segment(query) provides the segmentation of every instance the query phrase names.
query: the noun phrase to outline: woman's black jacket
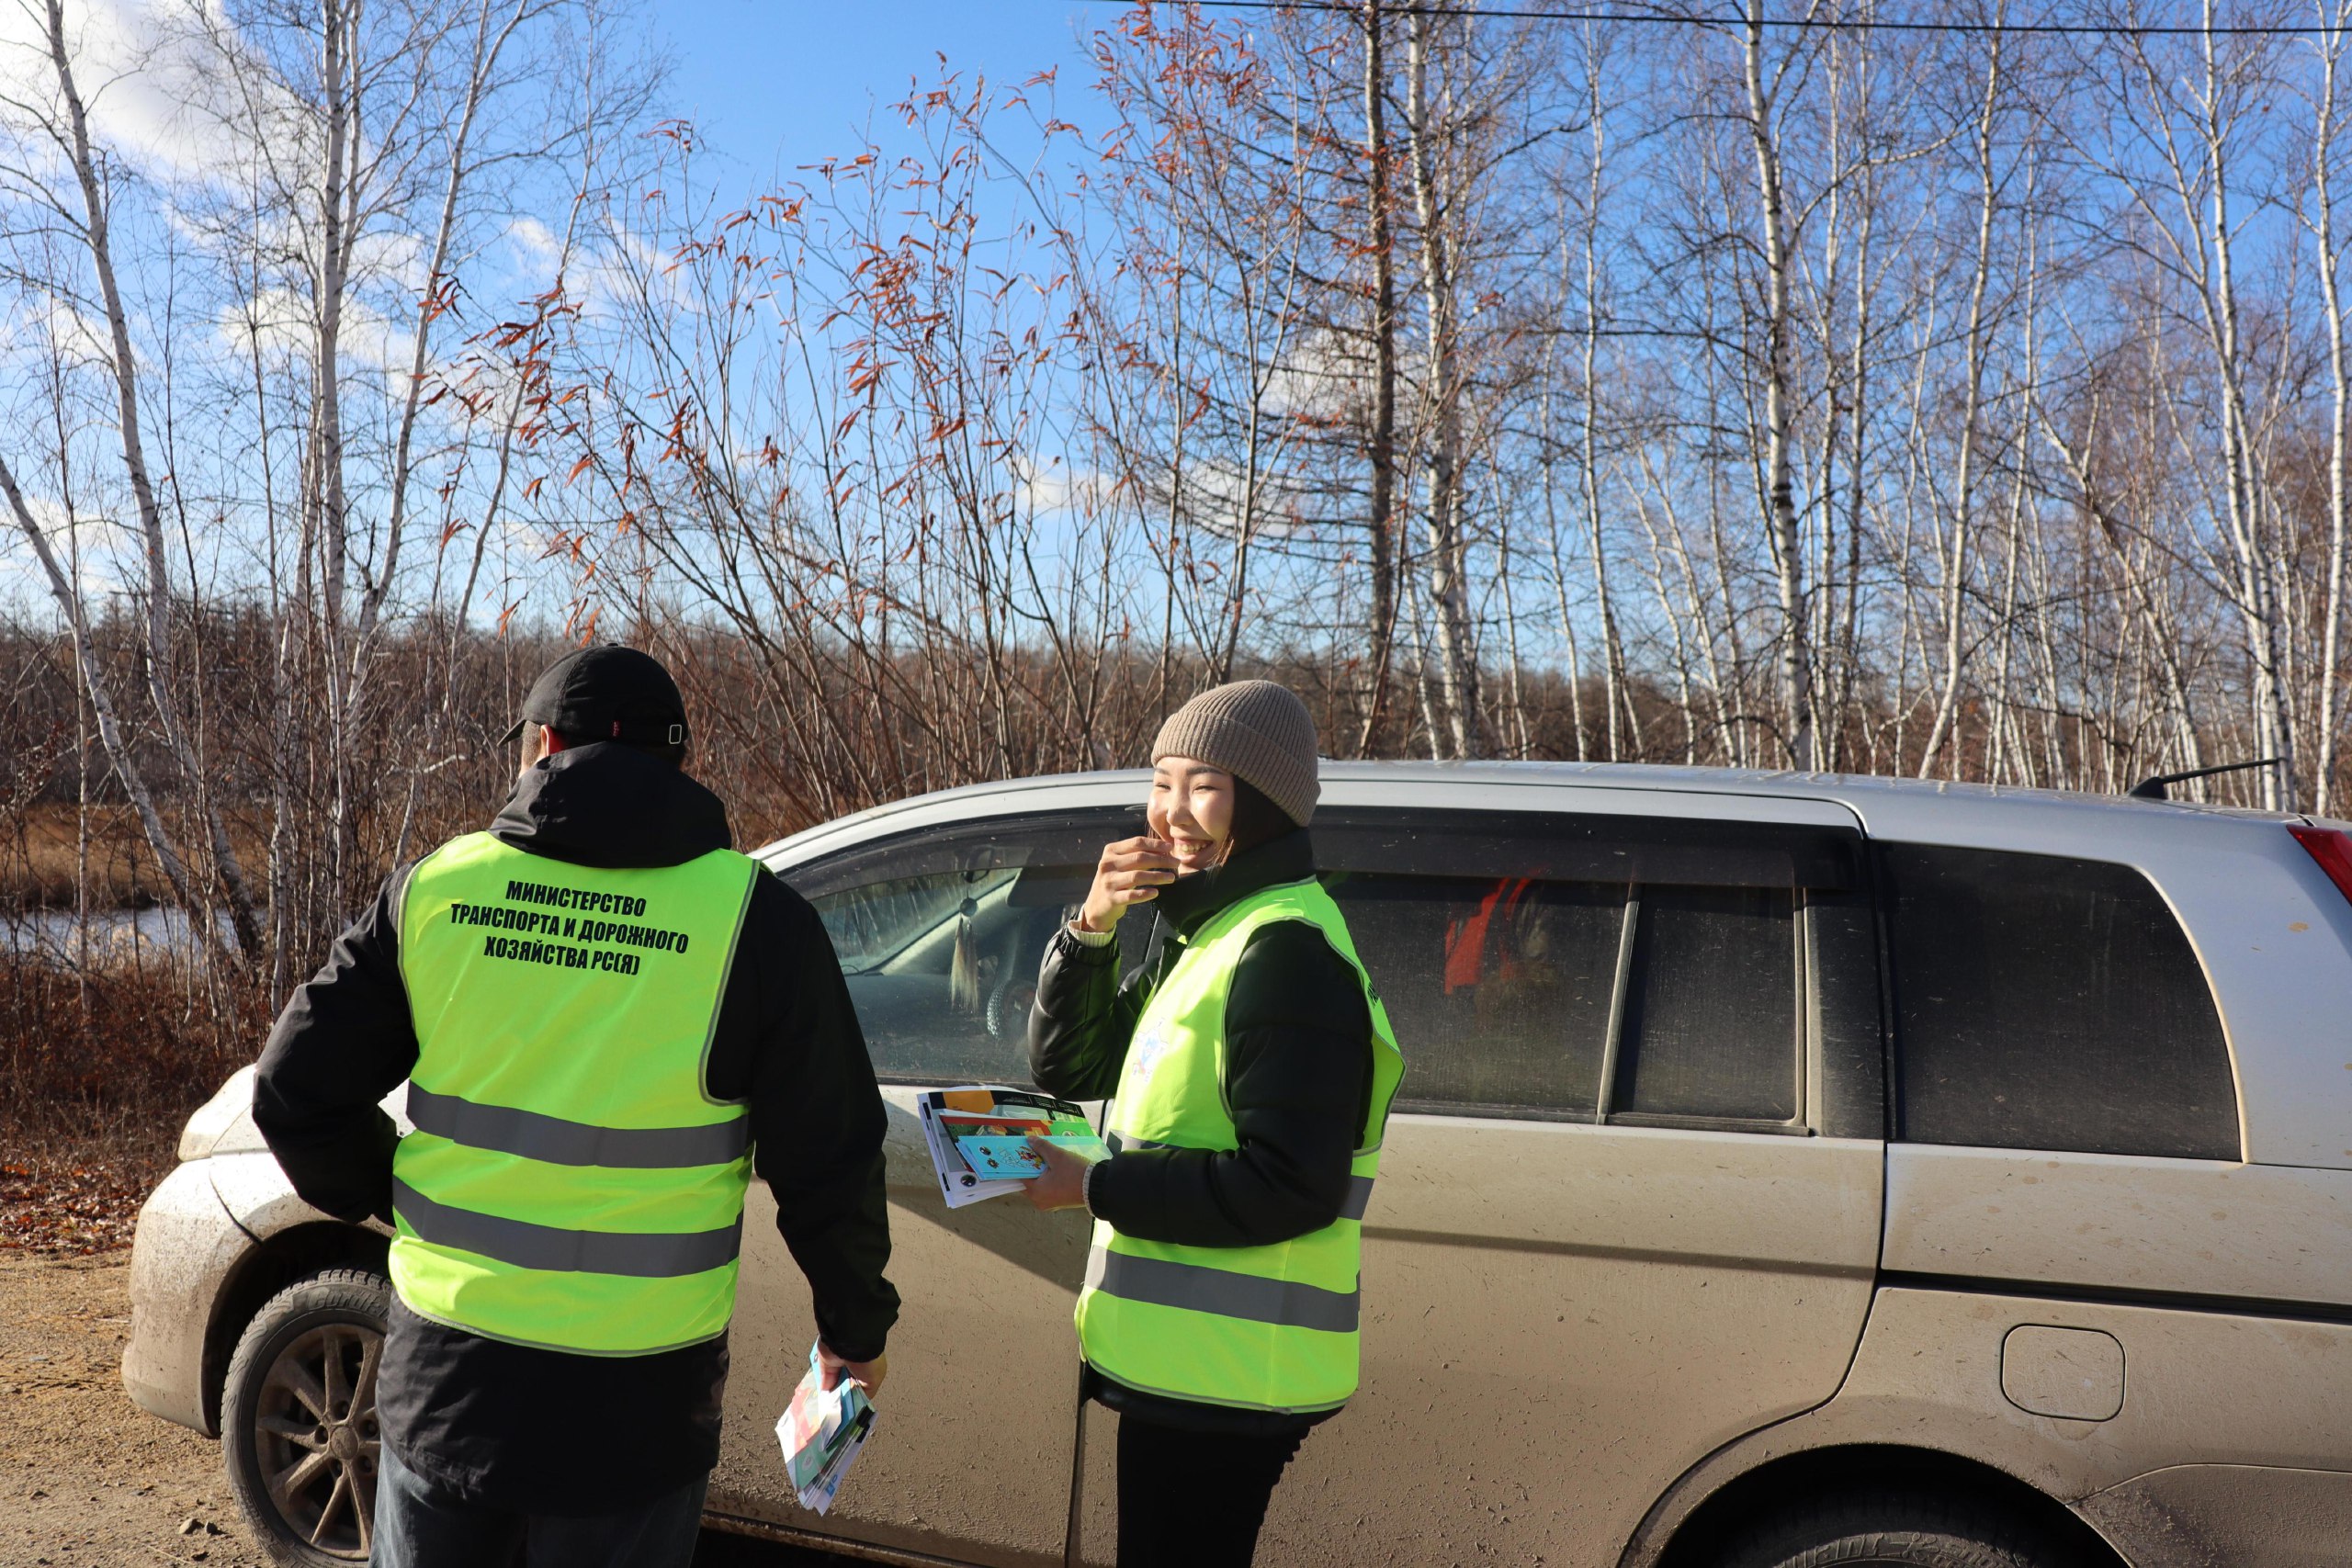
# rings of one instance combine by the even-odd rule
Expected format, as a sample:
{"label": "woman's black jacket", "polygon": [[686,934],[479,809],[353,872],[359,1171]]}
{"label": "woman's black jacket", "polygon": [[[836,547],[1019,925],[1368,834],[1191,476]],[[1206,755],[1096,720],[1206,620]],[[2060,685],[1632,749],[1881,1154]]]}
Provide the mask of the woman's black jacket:
{"label": "woman's black jacket", "polygon": [[[1089,1194],[1091,1212],[1130,1237],[1199,1247],[1250,1247],[1295,1239],[1336,1221],[1348,1194],[1352,1155],[1368,1110],[1372,1078],[1369,1010],[1358,975],[1313,925],[1286,919],[1253,932],[1236,970],[1227,1004],[1225,1093],[1239,1145],[1231,1151],[1178,1148],[1119,1151],[1093,1173]],[[1047,949],[1028,1030],[1033,1080],[1047,1092],[1081,1100],[1113,1097],[1137,1019],[1154,987],[1182,953],[1182,942],[1220,911],[1254,893],[1314,875],[1310,834],[1301,828],[1238,854],[1219,868],[1182,879],[1125,918],[1155,919],[1144,964],[1121,978],[1117,943],[1086,946],[1065,928]],[[1096,1375],[1093,1391],[1123,1414],[1195,1429],[1268,1435],[1309,1425],[1307,1418],[1230,1410],[1127,1390]]]}

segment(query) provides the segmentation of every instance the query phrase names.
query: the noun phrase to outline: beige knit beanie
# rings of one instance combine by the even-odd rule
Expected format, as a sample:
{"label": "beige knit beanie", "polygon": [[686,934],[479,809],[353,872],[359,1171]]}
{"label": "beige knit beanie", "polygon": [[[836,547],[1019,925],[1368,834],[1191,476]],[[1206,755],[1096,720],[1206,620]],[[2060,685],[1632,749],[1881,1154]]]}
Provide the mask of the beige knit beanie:
{"label": "beige knit beanie", "polygon": [[1309,823],[1318,797],[1316,727],[1303,701],[1283,686],[1266,680],[1244,680],[1216,687],[1196,696],[1166,720],[1152,745],[1152,763],[1171,755],[1194,759],[1230,773],[1257,788],[1300,827]]}

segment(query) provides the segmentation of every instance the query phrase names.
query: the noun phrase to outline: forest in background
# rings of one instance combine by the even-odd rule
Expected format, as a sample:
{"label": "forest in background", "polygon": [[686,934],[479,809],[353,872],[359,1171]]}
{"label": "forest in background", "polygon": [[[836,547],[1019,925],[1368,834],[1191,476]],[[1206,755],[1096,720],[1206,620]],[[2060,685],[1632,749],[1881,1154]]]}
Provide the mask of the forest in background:
{"label": "forest in background", "polygon": [[51,917],[41,964],[11,963],[6,1029],[19,1098],[107,1077],[52,1057],[107,1006],[149,1021],[158,1063],[200,1033],[230,1061],[395,861],[482,817],[514,765],[494,741],[537,668],[583,638],[638,641],[674,661],[699,726],[695,768],[729,799],[745,842],[904,795],[994,777],[1136,762],[1159,716],[1205,683],[1269,672],[1307,694],[1329,755],[1589,759],[1841,770],[2112,792],[2153,773],[2277,757],[2191,790],[2205,799],[2346,815],[2347,526],[2352,525],[2352,0],[1633,4],[1544,18],[1527,6],[1134,5],[1091,36],[1087,76],[984,82],[946,63],[894,107],[888,132],[753,188],[666,110],[642,16],[605,0],[0,0],[0,663],[1,894],[18,913],[157,904],[204,936],[132,964]]}

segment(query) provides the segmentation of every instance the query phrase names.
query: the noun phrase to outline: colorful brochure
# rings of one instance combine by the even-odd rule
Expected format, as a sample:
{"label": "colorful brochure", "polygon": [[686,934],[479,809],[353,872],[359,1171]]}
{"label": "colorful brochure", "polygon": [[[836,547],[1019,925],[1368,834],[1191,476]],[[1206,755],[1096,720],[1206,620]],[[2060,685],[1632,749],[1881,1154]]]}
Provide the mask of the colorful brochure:
{"label": "colorful brochure", "polygon": [[922,1093],[918,1100],[925,1138],[946,1204],[953,1209],[1018,1190],[1019,1183],[1044,1173],[1044,1163],[1027,1145],[1033,1135],[1091,1159],[1107,1157],[1108,1152],[1077,1105],[1035,1093],[995,1086],[968,1086]]}
{"label": "colorful brochure", "polygon": [[845,1377],[831,1391],[822,1387],[824,1372],[818,1348],[812,1344],[809,1371],[802,1378],[776,1427],[788,1474],[801,1506],[821,1515],[827,1511],[873,1427],[875,1412],[864,1386]]}

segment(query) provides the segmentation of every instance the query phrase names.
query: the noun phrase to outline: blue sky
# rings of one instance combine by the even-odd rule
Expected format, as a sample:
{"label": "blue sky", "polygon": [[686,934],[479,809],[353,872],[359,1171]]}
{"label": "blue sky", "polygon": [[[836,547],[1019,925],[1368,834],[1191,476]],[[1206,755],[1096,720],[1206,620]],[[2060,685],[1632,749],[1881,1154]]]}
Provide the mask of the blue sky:
{"label": "blue sky", "polygon": [[667,0],[650,12],[653,29],[674,57],[671,97],[678,112],[695,121],[706,142],[758,180],[852,148],[868,123],[888,147],[888,105],[902,97],[910,79],[935,80],[942,52],[953,70],[984,72],[991,83],[1012,86],[1043,67],[1061,67],[1057,103],[1063,117],[1085,127],[1099,119],[1090,104],[1081,35],[1114,22],[1125,6],[1113,0]]}

